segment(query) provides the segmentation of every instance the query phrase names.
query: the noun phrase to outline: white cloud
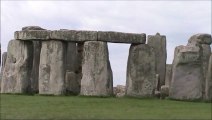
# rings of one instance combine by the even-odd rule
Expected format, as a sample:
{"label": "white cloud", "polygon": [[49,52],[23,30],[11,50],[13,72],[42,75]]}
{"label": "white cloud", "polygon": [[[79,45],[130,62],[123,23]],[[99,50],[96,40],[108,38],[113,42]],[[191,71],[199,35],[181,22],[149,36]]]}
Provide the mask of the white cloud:
{"label": "white cloud", "polygon": [[[1,1],[1,37],[2,51],[5,51],[9,40],[13,39],[13,35],[14,31],[19,30],[24,26],[33,25],[37,25],[47,29],[71,29],[102,30],[108,31],[107,30],[127,32],[152,34],[159,32],[162,34],[167,36],[167,63],[172,63],[174,48],[179,45],[185,45],[190,36],[196,33],[211,33],[211,1],[140,1]],[[114,77],[115,84],[125,84],[126,70],[126,61],[127,61],[129,45],[119,45],[109,44],[110,56]]]}

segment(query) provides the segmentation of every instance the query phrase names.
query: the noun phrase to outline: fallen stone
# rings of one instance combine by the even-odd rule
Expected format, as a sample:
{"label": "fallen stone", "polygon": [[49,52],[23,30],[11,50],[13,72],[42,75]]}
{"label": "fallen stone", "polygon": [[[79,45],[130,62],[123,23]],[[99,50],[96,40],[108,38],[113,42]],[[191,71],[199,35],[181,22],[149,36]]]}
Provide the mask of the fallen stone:
{"label": "fallen stone", "polygon": [[156,73],[159,74],[160,80],[160,85],[159,89],[162,85],[165,85],[165,81],[166,67],[166,60],[167,56],[166,45],[166,36],[162,35],[161,36],[158,32],[156,35],[148,35],[148,42],[147,44],[154,49],[156,57]]}
{"label": "fallen stone", "polygon": [[141,44],[139,43],[145,44],[146,40],[146,34],[142,33],[141,34],[131,33],[114,32],[110,31],[106,32],[108,31],[98,31],[98,41],[110,42],[117,43],[134,43]]}
{"label": "fallen stone", "polygon": [[39,94],[49,94],[60,95],[65,93],[65,75],[66,69],[65,65],[66,61],[66,45],[64,42],[60,41],[55,41],[51,40],[53,41],[43,41],[42,44],[41,52],[40,57],[39,76]]}
{"label": "fallen stone", "polygon": [[206,100],[212,100],[212,55],[211,53],[210,60],[208,70],[208,72],[206,82],[206,92],[205,90],[206,96]]}
{"label": "fallen stone", "polygon": [[126,93],[127,96],[141,97],[146,97],[153,96],[154,94],[156,78],[156,62],[154,50],[149,45],[145,44],[136,45],[132,44],[130,48],[128,60],[127,69],[126,91]]}
{"label": "fallen stone", "polygon": [[170,92],[169,94],[170,98],[174,99],[183,100],[189,100],[202,99],[202,83],[204,78],[203,76],[201,56],[201,51],[200,47],[196,46],[177,46],[175,50],[174,60],[172,66],[173,64],[172,75],[172,80],[170,88]]}
{"label": "fallen stone", "polygon": [[117,97],[121,97],[125,96],[125,86],[121,85],[116,85],[118,86],[114,87],[114,91],[113,89],[114,93],[114,95]]}
{"label": "fallen stone", "polygon": [[110,66],[109,59],[107,43],[105,42],[90,41],[84,43],[83,52],[82,72],[81,89],[81,95],[94,96],[109,96],[113,94],[113,86],[111,86],[112,80],[112,75],[110,70]]}
{"label": "fallen stone", "polygon": [[27,41],[11,40],[8,45],[6,62],[5,65],[2,78],[1,91],[1,93],[28,93],[30,90],[30,76],[32,68],[33,56],[33,45],[31,41]]}

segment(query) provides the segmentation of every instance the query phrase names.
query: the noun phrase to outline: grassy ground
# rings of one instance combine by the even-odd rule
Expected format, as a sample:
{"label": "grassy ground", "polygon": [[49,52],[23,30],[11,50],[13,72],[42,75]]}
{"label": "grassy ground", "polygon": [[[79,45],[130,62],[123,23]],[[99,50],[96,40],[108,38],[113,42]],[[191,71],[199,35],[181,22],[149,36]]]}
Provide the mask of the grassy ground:
{"label": "grassy ground", "polygon": [[173,101],[169,100],[149,99],[122,98],[104,98],[90,97],[68,96],[38,96],[16,95],[11,95],[1,94],[1,99],[0,110],[1,119],[101,119],[161,119],[211,119],[211,103],[191,102]]}

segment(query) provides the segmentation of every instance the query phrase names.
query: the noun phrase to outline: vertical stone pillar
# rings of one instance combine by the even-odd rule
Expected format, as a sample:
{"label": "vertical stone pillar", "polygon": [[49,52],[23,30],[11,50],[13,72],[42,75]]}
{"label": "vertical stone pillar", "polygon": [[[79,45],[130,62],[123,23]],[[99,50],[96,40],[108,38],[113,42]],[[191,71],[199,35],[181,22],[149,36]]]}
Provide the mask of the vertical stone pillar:
{"label": "vertical stone pillar", "polygon": [[212,42],[211,35],[209,34],[196,34],[192,36],[191,36],[189,40],[188,41],[188,45],[193,46],[191,45],[195,46],[199,46],[202,52],[201,55],[202,53],[201,62],[202,60],[203,76],[204,78],[202,82],[202,89],[203,87],[202,92],[204,100],[206,96],[205,97],[206,85],[206,81],[208,69],[210,56],[211,54],[211,48],[210,46]]}
{"label": "vertical stone pillar", "polygon": [[132,44],[130,48],[129,53],[127,68],[127,72],[126,89],[126,95],[129,96],[142,97],[146,97],[153,96],[155,88],[156,76],[156,62],[155,53],[153,49],[149,45],[145,44],[136,45]]}
{"label": "vertical stone pillar", "polygon": [[110,66],[107,43],[105,42],[89,41],[84,43],[83,52],[82,72],[81,89],[81,95],[96,96],[108,96],[113,94],[112,77],[112,72]]}
{"label": "vertical stone pillar", "polygon": [[171,99],[185,100],[189,100],[202,99],[202,83],[204,78],[203,76],[202,63],[201,58],[202,56],[200,47],[191,45],[192,46],[180,46],[176,47],[175,52],[172,70],[172,78],[169,95]]}
{"label": "vertical stone pillar", "polygon": [[31,76],[31,87],[32,93],[38,93],[39,91],[39,87],[38,83],[40,82],[38,82],[39,76],[39,69],[40,59],[41,45],[41,41],[33,41],[33,50],[34,48],[33,55],[33,66]]}
{"label": "vertical stone pillar", "polygon": [[170,87],[171,81],[172,77],[171,79],[172,75],[172,64],[167,64],[166,67],[166,74],[165,81],[165,85]]}
{"label": "vertical stone pillar", "polygon": [[156,35],[149,35],[148,38],[148,42],[147,44],[154,49],[156,57],[156,73],[159,74],[159,78],[160,78],[159,80],[160,84],[159,88],[163,85],[165,84],[165,80],[166,68],[166,60],[167,56],[166,45],[166,36],[162,35],[161,36],[158,32]]}
{"label": "vertical stone pillar", "polygon": [[25,41],[15,40],[11,40],[8,45],[7,54],[7,58],[3,72],[1,88],[1,93],[26,93],[30,91],[30,79],[32,67],[33,57],[33,45],[31,41]]}
{"label": "vertical stone pillar", "polygon": [[67,58],[66,71],[66,75],[65,80],[66,90],[67,94],[79,94],[80,92],[80,83],[77,78],[77,70],[78,66],[77,61],[77,48],[76,43],[70,42],[68,42],[67,45]]}
{"label": "vertical stone pillar", "polygon": [[206,100],[212,100],[212,55],[211,53],[209,64],[207,76],[206,83],[206,92],[205,90],[206,96]]}
{"label": "vertical stone pillar", "polygon": [[39,76],[39,94],[52,94],[57,95],[64,94],[65,90],[65,75],[66,67],[65,69],[66,57],[66,45],[65,43],[61,41],[56,41],[53,40],[49,41],[42,41],[42,45],[40,57]]}
{"label": "vertical stone pillar", "polygon": [[2,55],[2,63],[1,66],[2,64],[1,69],[0,84],[0,91],[1,89],[1,85],[2,77],[5,65],[7,56],[7,52],[4,52]]}

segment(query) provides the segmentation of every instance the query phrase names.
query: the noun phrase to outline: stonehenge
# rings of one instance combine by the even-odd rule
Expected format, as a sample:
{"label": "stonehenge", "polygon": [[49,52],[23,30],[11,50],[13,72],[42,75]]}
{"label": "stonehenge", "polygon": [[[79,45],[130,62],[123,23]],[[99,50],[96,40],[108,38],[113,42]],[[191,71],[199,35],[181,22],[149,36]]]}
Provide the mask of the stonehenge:
{"label": "stonehenge", "polygon": [[[47,30],[37,26],[29,26],[21,28],[22,30],[14,32],[14,39],[9,42],[7,52],[3,54],[0,84],[0,93],[24,93],[48,95],[62,95],[66,94],[71,95],[96,96],[113,96],[114,94],[118,97],[124,96],[139,97],[153,97],[155,96],[163,98],[167,97],[178,100],[212,100],[212,68],[212,64],[211,46],[212,40],[210,34],[196,34],[191,36],[185,46],[181,45],[176,47],[174,53],[174,58],[172,64],[166,64],[167,55],[166,44],[166,36],[158,33],[155,35],[148,35],[146,39],[146,33],[128,33],[109,31],[68,30],[64,29],[56,30]],[[119,88],[113,88],[113,74],[109,58],[108,43],[120,43],[131,44],[128,58],[126,78],[126,86],[122,86]]]}

